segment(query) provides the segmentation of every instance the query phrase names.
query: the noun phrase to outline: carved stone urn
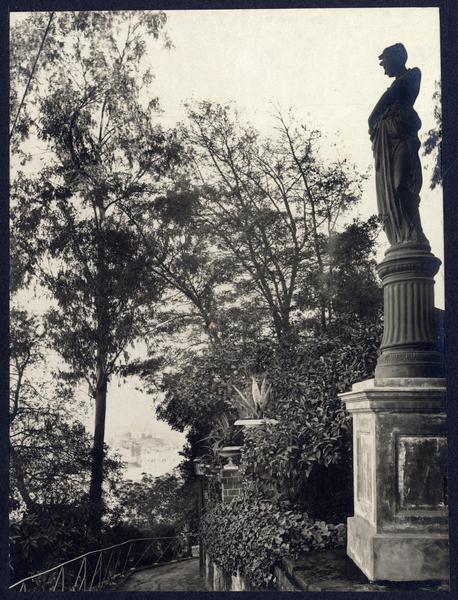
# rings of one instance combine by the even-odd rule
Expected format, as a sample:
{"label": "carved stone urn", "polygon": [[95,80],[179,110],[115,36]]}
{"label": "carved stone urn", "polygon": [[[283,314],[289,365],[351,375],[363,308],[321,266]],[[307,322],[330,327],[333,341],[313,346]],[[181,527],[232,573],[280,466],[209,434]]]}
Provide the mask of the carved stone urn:
{"label": "carved stone urn", "polygon": [[227,463],[224,465],[223,469],[238,469],[237,465],[234,463],[234,459],[240,456],[241,451],[242,447],[240,446],[224,446],[218,450],[218,455],[222,458],[227,459]]}

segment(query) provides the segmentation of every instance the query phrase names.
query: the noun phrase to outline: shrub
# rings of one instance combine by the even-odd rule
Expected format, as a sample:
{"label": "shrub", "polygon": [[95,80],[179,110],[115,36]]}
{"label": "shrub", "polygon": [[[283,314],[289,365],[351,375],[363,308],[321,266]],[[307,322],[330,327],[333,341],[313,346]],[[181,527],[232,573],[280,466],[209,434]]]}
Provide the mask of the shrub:
{"label": "shrub", "polygon": [[[337,333],[301,344],[272,363],[268,370],[269,379],[274,382],[275,406],[272,415],[279,421],[274,425],[267,423],[246,431],[242,459],[242,468],[245,474],[256,481],[258,486],[271,488],[273,483],[277,488],[277,492],[296,504],[301,504],[301,508],[316,517],[334,521],[342,521],[348,514],[348,506],[352,506],[351,447],[351,419],[337,394],[350,390],[352,383],[366,379],[372,375],[377,356],[381,326],[375,324],[371,327],[352,324]],[[334,487],[328,485],[327,474],[332,475]],[[312,502],[315,496],[320,499],[320,503]],[[316,488],[312,495],[311,481]],[[339,497],[336,504],[336,493]]]}
{"label": "shrub", "polygon": [[284,501],[276,501],[263,498],[253,487],[247,486],[239,497],[235,498],[231,503],[214,505],[203,517],[201,528],[206,550],[216,565],[233,574],[238,571],[247,577],[252,587],[259,590],[272,588],[275,581],[274,574],[274,566],[281,558],[296,557],[301,553],[313,550],[321,550],[343,544],[345,529],[344,524],[330,525],[323,521],[315,521],[306,514],[294,510],[291,505]]}
{"label": "shrub", "polygon": [[11,577],[12,581],[16,581],[32,574],[55,566],[61,562],[75,557],[91,549],[91,539],[87,537],[85,530],[85,520],[87,516],[87,506],[83,504],[44,506],[36,506],[34,510],[23,514],[20,519],[11,519],[10,524],[10,557]]}

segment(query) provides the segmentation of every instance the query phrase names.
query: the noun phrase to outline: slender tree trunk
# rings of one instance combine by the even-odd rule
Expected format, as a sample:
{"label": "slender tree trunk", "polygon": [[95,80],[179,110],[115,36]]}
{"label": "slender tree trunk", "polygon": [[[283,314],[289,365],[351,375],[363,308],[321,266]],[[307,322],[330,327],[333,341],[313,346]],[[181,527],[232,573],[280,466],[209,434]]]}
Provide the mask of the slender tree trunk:
{"label": "slender tree trunk", "polygon": [[103,511],[104,447],[106,409],[108,377],[106,370],[106,360],[107,356],[106,343],[108,333],[107,329],[109,321],[108,317],[106,283],[106,263],[104,231],[105,209],[101,201],[94,210],[98,233],[97,264],[97,286],[95,300],[97,326],[96,386],[93,393],[95,402],[95,419],[92,452],[91,477],[89,495],[89,508],[88,529],[94,536],[100,533]]}
{"label": "slender tree trunk", "polygon": [[21,460],[14,447],[10,444],[10,453],[11,465],[15,473],[16,479],[16,485],[22,499],[27,507],[28,511],[33,511],[36,505],[29,493],[25,481],[24,470],[23,472]]}
{"label": "slender tree trunk", "polygon": [[104,444],[107,390],[107,378],[102,372],[98,378],[97,385],[94,396],[95,400],[95,423],[92,453],[91,478],[89,496],[89,529],[92,534],[96,534],[100,533],[103,510],[102,492],[104,459]]}

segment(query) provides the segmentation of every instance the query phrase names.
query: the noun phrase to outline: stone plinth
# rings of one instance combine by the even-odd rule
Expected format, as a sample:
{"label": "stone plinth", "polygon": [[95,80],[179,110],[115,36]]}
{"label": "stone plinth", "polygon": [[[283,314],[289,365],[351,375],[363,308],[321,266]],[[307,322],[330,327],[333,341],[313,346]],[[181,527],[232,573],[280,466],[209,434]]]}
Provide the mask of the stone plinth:
{"label": "stone plinth", "polygon": [[351,392],[340,395],[353,418],[354,514],[348,521],[348,535],[347,552],[370,581],[406,581],[449,580],[448,555],[447,482],[447,454],[445,400],[445,380],[428,378],[371,379],[354,385]]}
{"label": "stone plinth", "polygon": [[383,283],[384,297],[384,330],[380,354],[375,373],[375,378],[410,377],[443,377],[442,355],[439,351],[434,312],[434,277],[440,266],[440,260],[431,253],[428,246],[415,244],[402,244],[390,248],[385,254],[384,260],[379,264],[377,269]]}

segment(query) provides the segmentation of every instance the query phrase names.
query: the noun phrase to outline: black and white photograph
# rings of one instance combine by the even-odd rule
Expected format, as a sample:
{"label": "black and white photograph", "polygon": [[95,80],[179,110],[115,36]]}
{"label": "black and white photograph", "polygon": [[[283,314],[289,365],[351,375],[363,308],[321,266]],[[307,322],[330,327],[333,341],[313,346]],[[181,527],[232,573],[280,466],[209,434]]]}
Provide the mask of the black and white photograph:
{"label": "black and white photograph", "polygon": [[212,9],[201,9],[11,11],[9,15],[9,234],[10,238],[9,335],[9,590],[13,592],[120,592],[128,598],[130,592],[450,592],[446,409],[447,287],[443,208],[441,46],[441,17],[439,7],[278,8]]}

